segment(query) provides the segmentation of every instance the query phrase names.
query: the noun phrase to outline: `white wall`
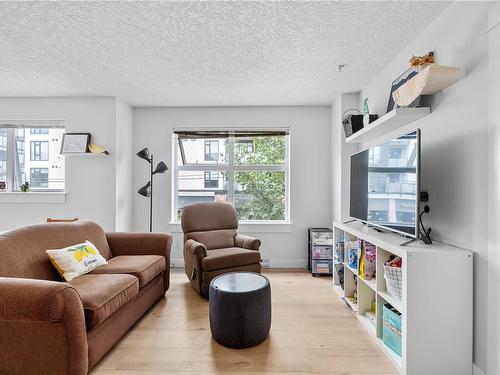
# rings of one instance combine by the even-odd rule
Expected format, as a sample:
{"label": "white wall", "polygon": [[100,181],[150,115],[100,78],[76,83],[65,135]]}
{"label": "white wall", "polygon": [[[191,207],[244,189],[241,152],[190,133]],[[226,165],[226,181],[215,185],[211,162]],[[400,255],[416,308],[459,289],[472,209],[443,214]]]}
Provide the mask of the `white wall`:
{"label": "white wall", "polygon": [[134,161],[133,126],[133,110],[131,106],[119,98],[116,98],[116,117],[115,136],[116,140],[115,153],[115,203],[116,201],[115,228],[116,231],[131,231],[133,228],[133,217],[134,187],[133,181],[134,177],[133,171]]}
{"label": "white wall", "polygon": [[343,115],[346,111],[358,108],[359,97],[359,93],[347,93],[337,95],[334,102],[331,107],[331,133],[332,155],[332,207],[332,216],[333,221],[346,221],[349,217],[350,161],[350,155],[358,151],[358,145],[354,144],[347,144],[345,141],[345,134],[342,122]]}
{"label": "white wall", "polygon": [[0,120],[17,119],[47,120],[56,119],[66,119],[66,132],[92,132],[92,142],[106,146],[112,155],[106,158],[90,157],[66,157],[66,203],[6,203],[4,199],[0,201],[0,230],[6,230],[30,224],[43,222],[48,217],[77,217],[96,221],[107,230],[113,230],[115,226],[114,176],[115,116],[115,99],[110,97],[98,98],[0,98]]}
{"label": "white wall", "polygon": [[[431,212],[424,220],[431,225],[433,239],[475,251],[474,285],[474,363],[485,371],[487,363],[488,265],[487,226],[488,196],[487,183],[489,171],[486,167],[488,159],[487,137],[488,125],[487,111],[488,61],[488,39],[484,31],[487,27],[487,12],[492,3],[453,3],[417,37],[362,90],[360,99],[369,98],[371,112],[385,114],[391,82],[408,67],[408,59],[414,54],[422,54],[435,50],[436,61],[440,64],[460,67],[467,71],[466,77],[435,96],[431,104],[432,110],[431,115],[383,137],[389,137],[418,127],[422,129],[422,191],[429,191]],[[374,139],[372,143],[376,143],[384,139]],[[370,144],[361,144],[363,149]],[[498,76],[498,68],[494,74]]]}
{"label": "white wall", "polygon": [[[307,228],[317,226],[331,226],[330,215],[331,198],[330,191],[330,107],[252,107],[200,108],[134,108],[134,138],[135,152],[147,146],[154,155],[157,161],[164,160],[170,169],[166,175],[155,175],[154,220],[154,231],[179,231],[179,226],[169,226],[171,197],[171,144],[172,131],[173,127],[225,127],[229,128],[246,127],[290,127],[290,194],[291,202],[290,213],[293,224],[289,226],[272,225],[242,226],[241,231],[261,238],[263,258],[269,258],[271,266],[305,266],[307,257]],[[148,224],[148,200],[135,193],[135,229],[145,231]],[[135,158],[135,190],[148,181],[148,164],[142,160]],[[182,235],[176,232],[172,253],[172,258],[177,266],[182,265]]]}
{"label": "white wall", "polygon": [[[500,225],[500,105],[500,24],[488,33],[489,41],[489,114],[488,153],[488,198],[488,300],[488,374],[500,374],[500,325],[498,321],[500,312],[500,255],[498,237]],[[489,25],[493,26],[500,22],[500,3],[498,3],[490,10]]]}

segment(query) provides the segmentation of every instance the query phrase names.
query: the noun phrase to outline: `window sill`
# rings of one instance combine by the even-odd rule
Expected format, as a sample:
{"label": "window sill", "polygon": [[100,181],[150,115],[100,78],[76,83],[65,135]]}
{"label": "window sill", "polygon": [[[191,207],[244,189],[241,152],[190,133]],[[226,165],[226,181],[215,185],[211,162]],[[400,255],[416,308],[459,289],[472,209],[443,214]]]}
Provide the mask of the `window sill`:
{"label": "window sill", "polygon": [[[288,233],[292,231],[293,222],[289,221],[267,221],[245,222],[241,221],[239,225],[238,231],[243,234],[250,233]],[[169,228],[170,232],[175,233],[182,233],[180,222],[169,222]]]}
{"label": "window sill", "polygon": [[25,192],[0,192],[0,203],[66,203],[66,192]]}

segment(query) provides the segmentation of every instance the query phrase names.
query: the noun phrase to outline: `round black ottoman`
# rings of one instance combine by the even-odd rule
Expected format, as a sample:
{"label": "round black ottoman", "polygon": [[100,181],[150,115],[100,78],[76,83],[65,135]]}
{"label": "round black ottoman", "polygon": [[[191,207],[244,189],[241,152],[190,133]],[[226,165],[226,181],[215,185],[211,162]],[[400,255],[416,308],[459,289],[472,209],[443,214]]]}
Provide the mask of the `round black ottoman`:
{"label": "round black ottoman", "polygon": [[209,291],[209,309],[210,329],[215,340],[222,345],[233,348],[245,348],[257,345],[267,338],[271,323],[271,295],[269,279],[259,274],[250,272],[233,272],[216,277],[211,281]]}

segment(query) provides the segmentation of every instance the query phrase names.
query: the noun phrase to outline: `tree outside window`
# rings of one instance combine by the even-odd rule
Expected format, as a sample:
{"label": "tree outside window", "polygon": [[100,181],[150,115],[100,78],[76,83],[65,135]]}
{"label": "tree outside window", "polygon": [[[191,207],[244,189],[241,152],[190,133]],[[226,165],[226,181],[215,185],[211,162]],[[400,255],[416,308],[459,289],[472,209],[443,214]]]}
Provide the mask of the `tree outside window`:
{"label": "tree outside window", "polygon": [[[227,131],[217,139],[205,139],[196,132],[184,132],[178,137],[174,136],[176,150],[175,187],[173,205],[177,220],[184,205],[201,201],[225,201],[233,204],[237,210],[238,218],[243,221],[288,221],[288,147],[288,133],[275,131],[268,134],[246,131],[240,134],[236,131]],[[206,157],[213,150],[219,151],[217,161]]]}

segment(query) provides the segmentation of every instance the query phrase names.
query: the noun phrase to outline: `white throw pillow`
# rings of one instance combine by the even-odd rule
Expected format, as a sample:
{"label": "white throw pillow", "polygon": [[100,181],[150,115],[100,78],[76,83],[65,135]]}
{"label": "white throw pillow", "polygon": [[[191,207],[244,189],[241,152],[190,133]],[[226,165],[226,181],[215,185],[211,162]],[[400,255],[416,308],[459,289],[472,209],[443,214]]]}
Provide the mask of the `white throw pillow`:
{"label": "white throw pillow", "polygon": [[98,267],[107,264],[105,258],[101,256],[97,248],[89,241],[84,241],[86,242],[74,245],[61,249],[46,250],[47,255],[54,266],[66,281],[70,281],[77,277],[87,273]]}

